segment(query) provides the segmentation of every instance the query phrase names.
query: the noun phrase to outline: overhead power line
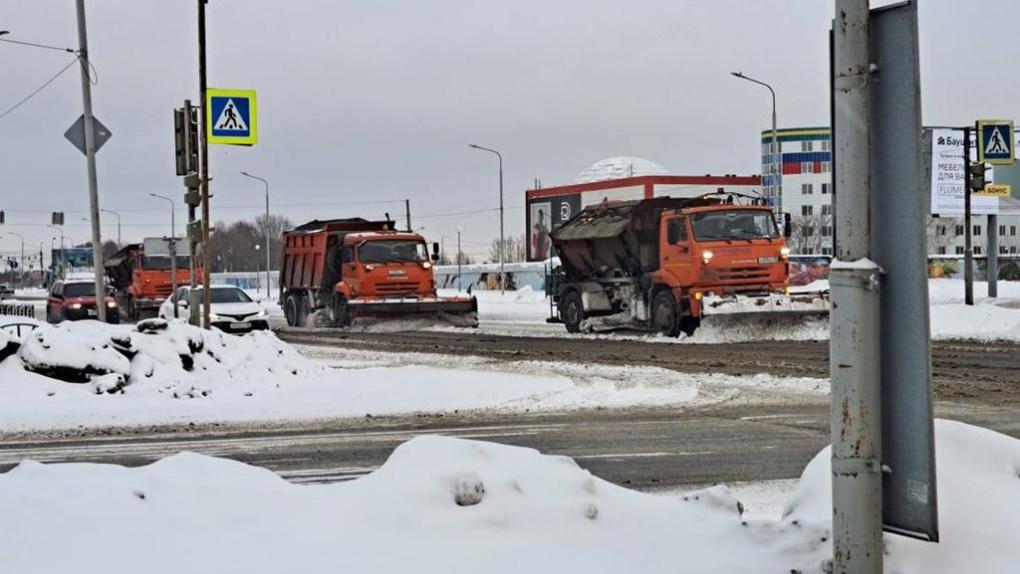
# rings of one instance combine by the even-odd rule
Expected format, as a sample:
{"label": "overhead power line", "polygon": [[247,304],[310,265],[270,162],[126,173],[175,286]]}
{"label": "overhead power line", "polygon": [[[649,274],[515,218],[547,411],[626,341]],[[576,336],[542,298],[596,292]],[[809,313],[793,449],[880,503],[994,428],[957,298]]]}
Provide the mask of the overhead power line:
{"label": "overhead power line", "polygon": [[79,61],[79,58],[76,58],[63,67],[55,74],[47,80],[40,86],[33,91],[24,98],[0,114],[0,120],[27,102],[53,82],[66,71]]}

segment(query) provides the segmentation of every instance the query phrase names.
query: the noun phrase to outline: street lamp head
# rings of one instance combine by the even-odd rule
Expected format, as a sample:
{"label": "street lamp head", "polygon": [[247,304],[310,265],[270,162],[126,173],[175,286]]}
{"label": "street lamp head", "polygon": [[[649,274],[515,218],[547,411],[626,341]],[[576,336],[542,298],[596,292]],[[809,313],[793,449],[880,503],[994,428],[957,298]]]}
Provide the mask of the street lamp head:
{"label": "street lamp head", "polygon": [[474,148],[476,149],[480,147],[476,144],[469,144],[469,148]]}
{"label": "street lamp head", "polygon": [[732,75],[739,78],[743,78],[744,76],[742,72],[737,71],[735,72],[731,72],[731,76]]}
{"label": "street lamp head", "polygon": [[5,30],[0,30],[0,36],[6,35],[9,34],[9,31]]}
{"label": "street lamp head", "polygon": [[240,173],[245,176],[252,177],[252,176],[245,171],[241,170]]}

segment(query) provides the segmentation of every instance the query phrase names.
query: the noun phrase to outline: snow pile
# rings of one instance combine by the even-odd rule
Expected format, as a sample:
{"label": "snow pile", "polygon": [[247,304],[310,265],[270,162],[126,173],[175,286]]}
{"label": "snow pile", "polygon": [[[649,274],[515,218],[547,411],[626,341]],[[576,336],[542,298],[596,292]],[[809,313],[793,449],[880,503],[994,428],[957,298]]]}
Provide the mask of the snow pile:
{"label": "snow pile", "polygon": [[142,387],[177,397],[208,395],[216,385],[272,379],[275,384],[297,377],[308,367],[304,359],[270,333],[256,332],[244,337],[226,335],[219,331],[206,331],[179,321],[168,323],[158,318],[140,322],[136,327],[109,325],[94,321],[66,322],[56,325],[42,325],[24,336],[17,354],[4,362],[16,361],[23,370],[51,379],[76,383],[97,382],[96,391],[127,390]]}
{"label": "snow pile", "polygon": [[[594,477],[566,457],[542,455],[531,449],[426,435],[399,446],[382,468],[362,479],[328,485],[292,485],[266,470],[233,461],[183,453],[141,468],[79,463],[46,465],[26,461],[0,478],[0,551],[6,569],[24,574],[68,571],[126,573],[143,569],[154,573],[209,572],[277,573],[282,572],[552,573],[689,572],[708,573],[823,572],[831,555],[828,450],[810,463],[781,521],[741,517],[743,506],[723,486],[670,498],[631,491]],[[936,422],[942,543],[932,545],[887,534],[887,571],[907,574],[1008,573],[1020,562],[1020,548],[1014,542],[1018,527],[1020,441],[975,427],[940,421]]]}
{"label": "snow pile", "polygon": [[[886,571],[908,574],[929,574],[979,572],[984,574],[1016,572],[1020,559],[1020,547],[1016,543],[1020,528],[1020,440],[985,429],[953,421],[936,420],[936,466],[940,529],[940,543],[933,544],[894,535],[886,535]],[[783,525],[798,523],[807,528],[828,530],[832,515],[831,494],[830,451],[827,447],[815,457],[805,469],[798,487],[784,512]]]}

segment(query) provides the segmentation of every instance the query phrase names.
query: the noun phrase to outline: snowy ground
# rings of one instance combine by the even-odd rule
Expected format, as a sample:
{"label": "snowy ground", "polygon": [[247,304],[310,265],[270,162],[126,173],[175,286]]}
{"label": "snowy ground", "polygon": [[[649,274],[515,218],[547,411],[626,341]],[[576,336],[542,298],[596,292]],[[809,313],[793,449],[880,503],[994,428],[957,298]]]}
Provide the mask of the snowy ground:
{"label": "snowy ground", "polygon": [[[828,382],[819,379],[685,374],[658,368],[520,362],[512,363],[472,357],[384,353],[310,347],[301,354],[269,333],[259,332],[240,337],[202,331],[183,324],[171,324],[167,332],[152,334],[138,333],[133,326],[109,326],[90,321],[42,327],[25,337],[19,351],[0,362],[0,417],[5,431],[53,428],[120,426],[201,422],[292,420],[483,409],[512,412],[681,405],[705,406],[725,401],[819,398],[828,393]],[[71,382],[54,368],[95,371]],[[135,354],[129,360],[120,349],[126,337]]]}
{"label": "snowy ground", "polygon": [[[26,574],[71,571],[84,573],[279,572],[555,573],[686,572],[710,573],[823,572],[831,553],[831,517],[829,453],[825,449],[809,464],[780,517],[748,516],[733,493],[722,486],[678,496],[658,496],[631,491],[596,478],[566,457],[544,456],[531,449],[426,435],[399,446],[384,466],[364,479],[330,485],[294,485],[266,470],[227,460],[184,453],[138,469],[95,464],[42,464],[27,462],[0,477],[0,550],[5,570]],[[1020,562],[1017,470],[1020,466],[1020,441],[987,430],[947,421],[936,421],[941,542],[935,545],[886,534],[886,571],[908,574],[1012,573]]]}
{"label": "snowy ground", "polygon": [[[828,320],[823,317],[760,317],[753,322],[739,317],[717,316],[706,319],[692,337],[669,338],[625,331],[600,335],[569,335],[562,325],[545,323],[549,313],[549,301],[543,294],[527,288],[516,292],[478,291],[474,293],[479,300],[480,333],[526,335],[590,337],[594,336],[635,338],[662,343],[729,343],[753,340],[824,340],[828,338]],[[975,282],[975,307],[963,305],[964,282],[956,279],[930,279],[929,288],[932,339],[1020,340],[1020,282],[999,281],[997,299],[987,298],[987,282]],[[827,281],[816,281],[809,288],[816,291],[827,289]],[[453,294],[457,291],[448,291],[441,294]]]}

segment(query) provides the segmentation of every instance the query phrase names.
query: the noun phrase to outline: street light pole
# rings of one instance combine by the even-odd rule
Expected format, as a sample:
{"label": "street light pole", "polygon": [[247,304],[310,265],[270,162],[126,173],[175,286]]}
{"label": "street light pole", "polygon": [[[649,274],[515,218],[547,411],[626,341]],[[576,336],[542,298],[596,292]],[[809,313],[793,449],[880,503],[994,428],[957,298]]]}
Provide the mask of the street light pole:
{"label": "street light pole", "polygon": [[118,213],[111,210],[105,209],[100,209],[101,212],[109,213],[115,216],[117,220],[118,242],[118,246],[122,246],[121,225],[121,219]]}
{"label": "street light pole", "polygon": [[462,259],[463,259],[461,249],[461,239],[462,229],[459,225],[457,228],[457,265],[458,269],[457,276],[458,292],[462,291],[461,290],[462,277],[461,273]]}
{"label": "street light pole", "polygon": [[496,155],[498,159],[499,167],[499,193],[500,203],[499,207],[500,217],[500,240],[498,252],[500,261],[500,280],[501,294],[505,293],[506,281],[504,270],[505,254],[506,245],[504,231],[504,212],[503,189],[503,174],[502,157],[499,151],[474,144],[468,144],[472,148],[487,151]]}
{"label": "street light pole", "polygon": [[241,174],[247,177],[261,181],[264,185],[265,189],[265,239],[264,239],[266,254],[266,266],[265,270],[266,276],[266,298],[268,301],[270,294],[270,269],[271,263],[270,236],[269,232],[270,220],[269,195],[269,184],[266,179],[241,171]]}
{"label": "street light pole", "polygon": [[[97,301],[101,301],[105,291],[103,269],[104,270],[99,209],[97,174],[95,157],[96,149],[95,127],[92,109],[90,68],[85,17],[84,0],[76,0],[79,47],[78,54],[81,71],[81,78],[83,105],[84,140],[87,163],[87,175],[89,191],[95,290]],[[97,319],[101,322],[106,322],[106,305],[97,304]]]}
{"label": "street light pole", "polygon": [[[777,136],[777,127],[776,98],[774,89],[768,84],[762,81],[747,76],[740,72],[731,72],[732,76],[766,87],[770,92],[772,100],[772,126],[770,152],[770,160],[772,175],[770,179],[772,190],[770,197],[778,197],[777,192],[780,186],[782,167]],[[779,206],[781,210],[781,202]]]}
{"label": "street light pole", "polygon": [[149,195],[169,202],[171,210],[171,234],[169,242],[169,249],[171,261],[172,287],[172,297],[174,315],[175,319],[179,317],[178,310],[178,300],[177,296],[178,284],[177,261],[176,248],[175,221],[175,204],[172,198],[154,193],[150,193]]}

